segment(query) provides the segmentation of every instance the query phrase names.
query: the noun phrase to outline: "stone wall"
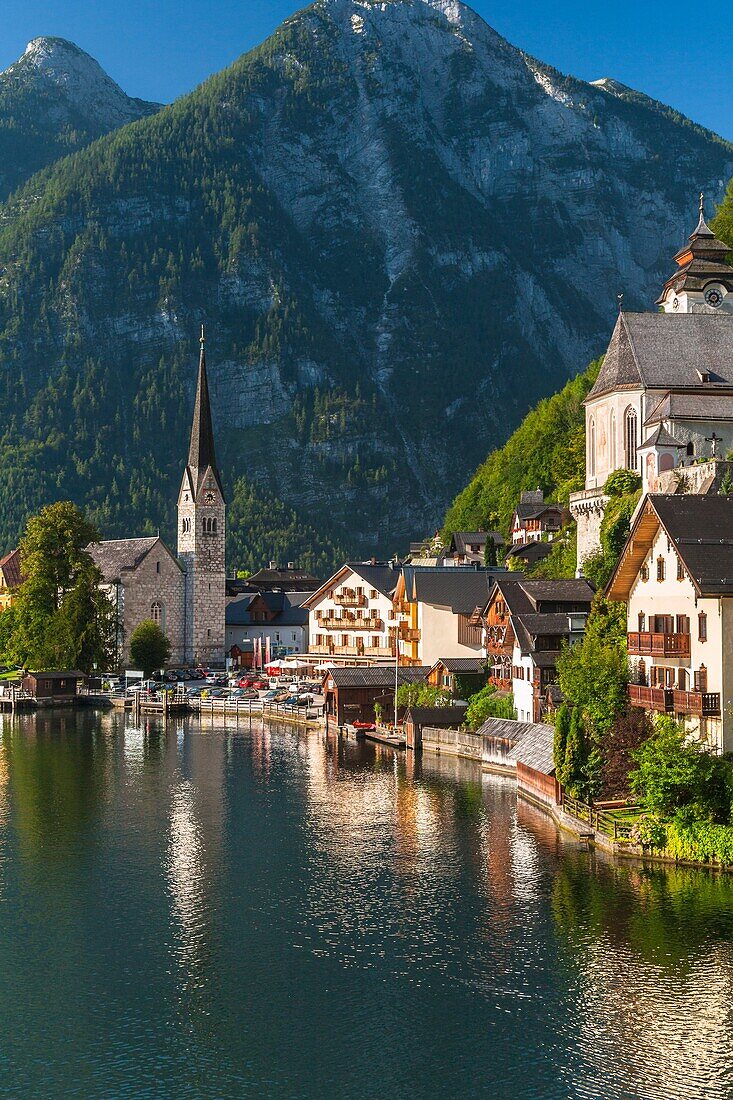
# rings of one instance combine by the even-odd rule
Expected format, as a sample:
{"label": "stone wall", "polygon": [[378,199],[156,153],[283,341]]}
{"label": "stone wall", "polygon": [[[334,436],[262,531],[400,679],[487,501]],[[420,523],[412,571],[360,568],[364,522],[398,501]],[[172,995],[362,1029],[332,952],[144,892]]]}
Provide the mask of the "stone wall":
{"label": "stone wall", "polygon": [[161,627],[171,643],[171,664],[181,663],[184,655],[185,599],[185,577],[178,563],[161,541],[150,551],[134,572],[123,578],[122,617],[123,628],[122,643],[122,663],[129,667],[129,640],[136,626],[144,620],[152,618],[152,606],[156,601],[162,604]]}

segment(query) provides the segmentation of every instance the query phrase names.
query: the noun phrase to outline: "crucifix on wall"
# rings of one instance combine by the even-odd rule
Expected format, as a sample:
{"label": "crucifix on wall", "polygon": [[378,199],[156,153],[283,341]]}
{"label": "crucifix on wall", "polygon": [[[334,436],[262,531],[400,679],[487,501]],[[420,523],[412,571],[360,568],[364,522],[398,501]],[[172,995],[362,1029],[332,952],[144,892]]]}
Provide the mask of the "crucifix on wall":
{"label": "crucifix on wall", "polygon": [[706,437],[706,442],[709,442],[711,445],[711,458],[714,459],[718,458],[717,451],[717,444],[722,441],[722,437],[718,437],[714,430],[710,437]]}

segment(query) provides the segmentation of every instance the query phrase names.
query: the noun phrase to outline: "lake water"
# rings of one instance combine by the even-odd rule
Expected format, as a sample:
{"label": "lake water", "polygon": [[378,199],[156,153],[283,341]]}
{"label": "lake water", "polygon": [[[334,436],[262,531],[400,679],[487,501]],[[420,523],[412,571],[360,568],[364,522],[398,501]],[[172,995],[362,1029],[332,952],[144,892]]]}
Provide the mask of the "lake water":
{"label": "lake water", "polygon": [[0,749],[0,1094],[4,1097],[308,1097],[673,1098],[733,1096],[733,877],[608,862],[563,840],[545,817],[517,801],[513,782],[452,759],[413,758],[286,727],[188,722],[134,726],[128,717],[81,712],[3,719]]}

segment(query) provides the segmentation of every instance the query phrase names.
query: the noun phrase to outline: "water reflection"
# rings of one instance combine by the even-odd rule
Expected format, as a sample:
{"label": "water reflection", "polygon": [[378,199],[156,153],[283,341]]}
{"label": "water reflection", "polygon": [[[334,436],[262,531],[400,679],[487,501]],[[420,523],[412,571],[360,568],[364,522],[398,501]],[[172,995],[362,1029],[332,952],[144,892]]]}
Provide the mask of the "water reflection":
{"label": "water reflection", "polygon": [[[95,1096],[437,1096],[658,1098],[732,1095],[733,876],[611,862],[566,841],[543,814],[516,799],[514,784],[455,758],[396,756],[390,750],[263,723],[171,723],[82,713],[5,719],[0,755],[0,1007],[5,1022],[4,1071],[10,1095]],[[68,1003],[75,1003],[73,1036],[68,1029]],[[89,1068],[81,1086],[76,1071],[81,1060]]]}

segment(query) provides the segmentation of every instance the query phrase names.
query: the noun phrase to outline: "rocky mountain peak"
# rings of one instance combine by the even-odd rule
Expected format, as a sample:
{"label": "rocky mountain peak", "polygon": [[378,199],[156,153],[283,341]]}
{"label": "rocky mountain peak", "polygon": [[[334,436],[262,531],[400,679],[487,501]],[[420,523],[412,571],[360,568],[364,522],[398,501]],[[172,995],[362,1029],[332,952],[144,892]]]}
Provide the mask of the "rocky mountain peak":
{"label": "rocky mountain peak", "polygon": [[51,106],[57,113],[72,110],[78,112],[93,129],[105,132],[149,113],[160,105],[129,97],[108,75],[94,58],[73,43],[60,37],[40,36],[29,42],[21,58],[0,74],[0,88],[34,90],[53,95],[57,101]]}

